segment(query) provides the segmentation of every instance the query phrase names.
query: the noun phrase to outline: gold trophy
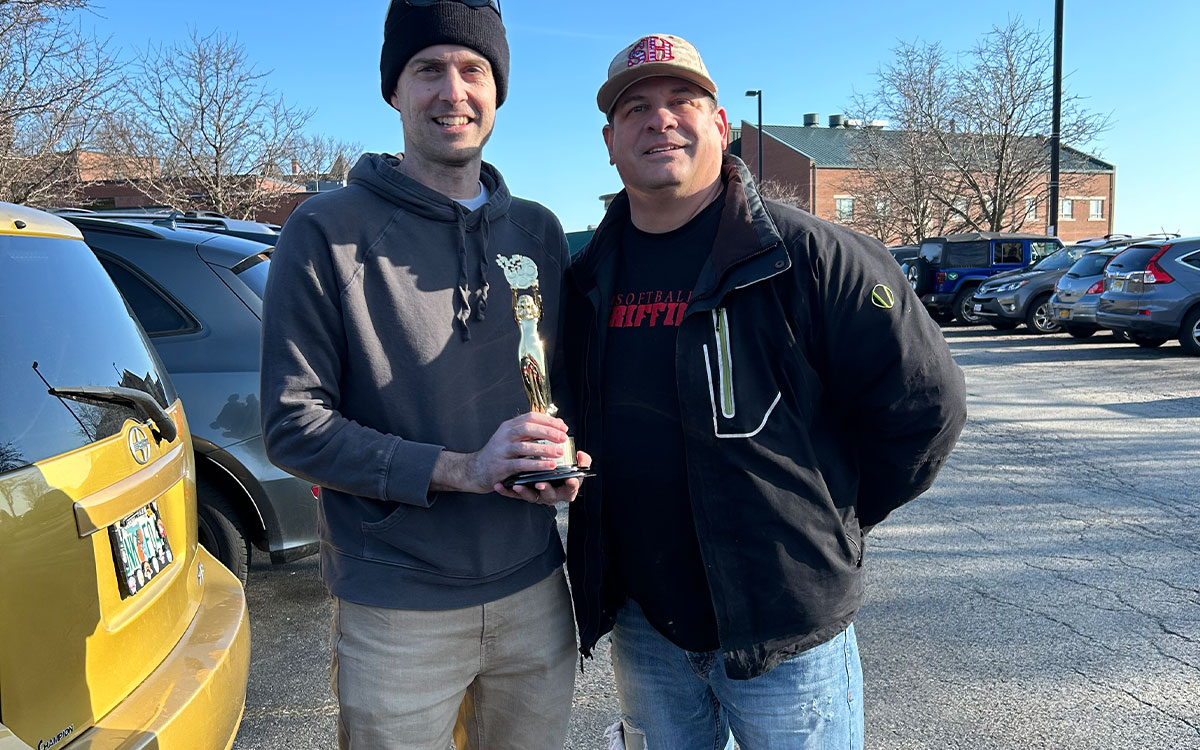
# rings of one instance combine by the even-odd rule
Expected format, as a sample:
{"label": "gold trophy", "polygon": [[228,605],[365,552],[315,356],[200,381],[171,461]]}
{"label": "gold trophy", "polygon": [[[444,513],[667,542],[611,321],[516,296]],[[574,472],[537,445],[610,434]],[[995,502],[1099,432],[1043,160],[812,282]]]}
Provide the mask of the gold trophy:
{"label": "gold trophy", "polygon": [[[542,301],[539,291],[537,266],[531,258],[519,254],[508,257],[497,255],[497,264],[503,271],[511,289],[515,320],[521,332],[518,354],[521,379],[532,411],[555,416],[558,408],[552,402],[543,342],[537,331],[537,325],[542,316]],[[576,452],[573,439],[568,436],[563,446],[563,455],[556,459],[556,467],[548,471],[519,473],[505,481],[506,486],[523,485],[539,482],[558,483],[570,478],[594,476],[588,467],[580,467],[576,462]]]}

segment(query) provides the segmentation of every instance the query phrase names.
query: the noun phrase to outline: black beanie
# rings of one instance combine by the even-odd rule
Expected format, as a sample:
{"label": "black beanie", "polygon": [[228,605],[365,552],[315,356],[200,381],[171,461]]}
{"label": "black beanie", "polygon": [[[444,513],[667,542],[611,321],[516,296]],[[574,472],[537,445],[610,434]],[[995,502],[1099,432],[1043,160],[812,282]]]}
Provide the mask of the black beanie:
{"label": "black beanie", "polygon": [[392,0],[386,18],[380,64],[382,96],[390,103],[398,79],[405,65],[420,50],[439,44],[456,44],[475,50],[490,62],[497,92],[497,108],[506,100],[509,65],[509,52],[505,29],[498,13],[490,6],[472,7],[456,0],[443,0],[427,6],[412,6],[401,0]]}

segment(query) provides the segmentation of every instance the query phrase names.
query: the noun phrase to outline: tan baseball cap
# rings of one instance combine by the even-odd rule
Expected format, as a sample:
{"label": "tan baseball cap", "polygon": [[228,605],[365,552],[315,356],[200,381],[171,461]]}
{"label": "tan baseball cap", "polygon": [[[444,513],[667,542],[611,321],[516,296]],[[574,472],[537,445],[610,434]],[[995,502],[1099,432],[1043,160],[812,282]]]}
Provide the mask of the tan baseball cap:
{"label": "tan baseball cap", "polygon": [[652,76],[672,76],[694,83],[715,97],[718,88],[711,78],[696,48],[690,43],[680,37],[667,34],[653,34],[640,38],[617,54],[609,65],[607,81],[600,87],[597,97],[598,108],[607,115],[623,92],[636,82]]}

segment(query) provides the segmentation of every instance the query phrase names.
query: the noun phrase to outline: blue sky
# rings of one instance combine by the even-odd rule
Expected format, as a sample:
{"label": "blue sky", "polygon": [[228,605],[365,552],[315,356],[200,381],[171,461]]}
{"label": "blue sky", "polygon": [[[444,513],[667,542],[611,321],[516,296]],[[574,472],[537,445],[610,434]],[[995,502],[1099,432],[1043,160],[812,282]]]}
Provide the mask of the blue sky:
{"label": "blue sky", "polygon": [[[509,99],[498,113],[496,130],[484,158],[501,169],[514,193],[551,207],[569,232],[597,223],[603,214],[599,195],[620,189],[618,175],[608,163],[600,132],[605,118],[595,107],[595,94],[615,53],[641,35],[658,32],[682,35],[697,46],[715,80],[732,124],[757,120],[755,99],[743,96],[746,89],[763,89],[763,119],[766,124],[799,125],[805,112],[840,113],[849,105],[853,92],[873,90],[876,71],[899,41],[938,41],[948,51],[966,50],[987,31],[1014,16],[1052,31],[1054,0],[977,3],[922,0],[859,0],[853,3],[774,0],[654,3],[639,1],[501,0],[512,53]],[[1189,0],[1067,0],[1065,12],[1064,61],[1067,91],[1083,96],[1088,109],[1111,114],[1111,126],[1091,150],[1117,166],[1115,231],[1133,233],[1166,230],[1200,235],[1200,58],[1191,48],[1195,30],[1200,28],[1200,4]],[[235,34],[257,66],[272,71],[268,82],[292,103],[315,111],[309,131],[359,143],[368,151],[402,150],[401,120],[380,96],[378,62],[386,0],[210,2],[181,3],[158,0],[96,0],[102,5],[81,21],[128,53],[145,45],[186,38],[189,28]]]}

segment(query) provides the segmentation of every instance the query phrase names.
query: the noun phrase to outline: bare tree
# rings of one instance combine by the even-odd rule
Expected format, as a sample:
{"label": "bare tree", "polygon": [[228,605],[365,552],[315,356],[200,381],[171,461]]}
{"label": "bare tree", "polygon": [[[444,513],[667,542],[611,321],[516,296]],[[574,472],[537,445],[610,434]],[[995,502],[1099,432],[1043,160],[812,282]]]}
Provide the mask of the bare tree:
{"label": "bare tree", "polygon": [[[1043,205],[1048,195],[1049,149],[1045,135],[1051,128],[1053,74],[1050,36],[1015,19],[1002,27],[995,27],[952,64],[937,44],[903,43],[894,50],[895,60],[879,70],[877,87],[871,96],[856,96],[852,110],[864,120],[884,118],[893,126],[890,130],[863,128],[855,148],[855,163],[864,172],[855,188],[856,199],[869,206],[888,206],[888,221],[869,220],[873,228],[909,244],[932,234],[971,230],[1016,231],[1026,227],[1025,199],[1031,198]],[[1107,117],[1085,111],[1078,96],[1064,94],[1062,105],[1062,141],[1084,149],[1107,127]],[[1066,191],[1082,183],[1084,154],[1064,147],[1065,164],[1061,182]]]}
{"label": "bare tree", "polygon": [[268,73],[257,70],[236,38],[216,32],[204,36],[193,30],[187,42],[169,46],[149,47],[137,56],[128,92],[131,107],[110,121],[107,131],[110,152],[127,155],[125,177],[152,201],[214,210],[237,218],[252,218],[258,210],[274,205],[283,194],[300,190],[290,177],[290,164],[311,113],[291,106],[265,84]]}
{"label": "bare tree", "polygon": [[290,170],[292,177],[306,182],[335,181],[345,181],[349,170],[362,151],[361,144],[341,141],[329,136],[306,136],[297,137],[291,157]]}
{"label": "bare tree", "polygon": [[775,178],[767,178],[757,185],[757,190],[762,197],[806,210],[810,209],[808,196],[804,194],[799,185],[782,181]]}
{"label": "bare tree", "polygon": [[88,0],[0,0],[0,200],[43,206],[74,200],[81,183],[80,154],[93,138],[111,105],[121,68],[102,41],[84,35],[69,19],[70,12],[88,7]]}

